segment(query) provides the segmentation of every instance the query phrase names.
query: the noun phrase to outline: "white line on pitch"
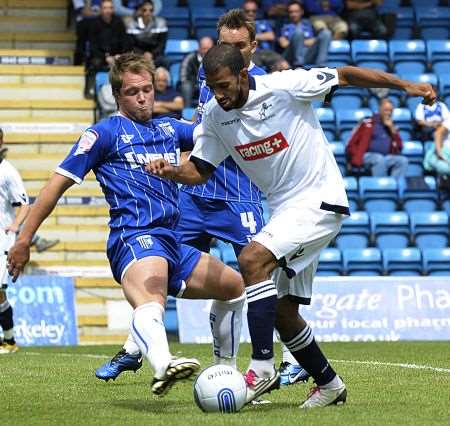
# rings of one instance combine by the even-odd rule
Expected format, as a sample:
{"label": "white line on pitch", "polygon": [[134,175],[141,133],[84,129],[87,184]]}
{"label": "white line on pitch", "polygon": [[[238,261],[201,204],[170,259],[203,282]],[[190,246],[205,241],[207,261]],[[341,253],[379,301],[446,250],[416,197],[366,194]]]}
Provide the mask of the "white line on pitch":
{"label": "white line on pitch", "polygon": [[[371,361],[349,360],[330,359],[331,362],[352,364],[391,367],[409,369],[428,370],[437,372],[448,373],[450,374],[450,368],[446,368],[434,367],[426,365],[421,365],[405,363],[395,363],[389,362]],[[65,357],[71,357],[78,356],[91,358],[102,359],[109,358],[107,357],[111,355],[99,355],[79,353],[74,353],[70,354],[64,353],[45,353],[46,356],[51,354],[60,356]],[[44,355],[43,353],[35,352],[25,352],[26,355]]]}

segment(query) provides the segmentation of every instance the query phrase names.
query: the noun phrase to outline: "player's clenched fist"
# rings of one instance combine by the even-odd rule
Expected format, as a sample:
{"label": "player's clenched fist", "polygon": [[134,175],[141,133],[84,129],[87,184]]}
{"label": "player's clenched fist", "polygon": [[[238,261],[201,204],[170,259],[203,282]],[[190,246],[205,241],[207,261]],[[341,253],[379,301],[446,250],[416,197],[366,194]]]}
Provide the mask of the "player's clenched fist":
{"label": "player's clenched fist", "polygon": [[164,159],[157,159],[148,163],[145,168],[147,171],[157,176],[171,179],[175,174],[176,167],[173,166]]}

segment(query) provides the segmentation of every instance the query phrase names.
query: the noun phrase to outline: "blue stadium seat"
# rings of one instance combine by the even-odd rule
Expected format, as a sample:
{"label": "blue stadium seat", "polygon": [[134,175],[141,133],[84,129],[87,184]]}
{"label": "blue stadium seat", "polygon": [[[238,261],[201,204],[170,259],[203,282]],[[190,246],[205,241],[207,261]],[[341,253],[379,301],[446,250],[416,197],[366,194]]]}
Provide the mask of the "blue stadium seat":
{"label": "blue stadium seat", "polygon": [[345,40],[332,40],[329,46],[328,53],[328,61],[333,62],[338,61],[344,64],[351,63],[351,50],[349,41]]}
{"label": "blue stadium seat", "polygon": [[321,124],[322,128],[326,133],[327,138],[330,140],[335,140],[335,132],[336,128],[335,119],[335,114],[333,108],[316,108],[315,111]]}
{"label": "blue stadium seat", "polygon": [[346,161],[345,144],[341,142],[331,142],[330,145],[332,149],[333,153],[334,156],[341,172],[344,176],[346,173]]}
{"label": "blue stadium seat", "polygon": [[222,253],[219,247],[211,247],[210,250],[210,254],[220,260],[222,260]]}
{"label": "blue stadium seat", "polygon": [[361,109],[349,110],[351,109],[338,110],[336,113],[336,120],[337,126],[339,133],[346,131],[352,131],[355,126],[365,118],[372,116],[372,111],[367,108],[359,108]]}
{"label": "blue stadium seat", "polygon": [[335,239],[335,243],[336,247],[342,250],[347,248],[358,249],[362,249],[368,247],[369,245],[370,234],[369,219],[367,212],[361,211],[354,211],[351,215],[344,220],[340,231]]}
{"label": "blue stadium seat", "polygon": [[171,60],[176,61],[181,61],[185,55],[198,49],[198,40],[179,40],[169,39],[166,44],[165,53]]}
{"label": "blue stadium seat", "polygon": [[443,39],[441,40],[429,40],[426,42],[427,50],[427,57],[428,61],[432,64],[434,70],[437,64],[441,63],[450,64],[450,40]]}
{"label": "blue stadium seat", "polygon": [[344,181],[345,187],[347,194],[350,210],[352,213],[358,210],[359,202],[358,182],[356,178],[352,176],[346,176],[348,177],[344,177]]}
{"label": "blue stadium seat", "polygon": [[107,72],[99,71],[101,72],[97,72],[95,76],[95,90],[96,94],[98,94],[102,85],[109,83],[108,76],[109,76],[108,72]]}
{"label": "blue stadium seat", "polygon": [[222,259],[224,263],[236,270],[239,271],[239,267],[237,259],[233,249],[231,245],[227,244],[224,244],[220,246],[222,254]]}
{"label": "blue stadium seat", "polygon": [[383,270],[381,254],[380,250],[376,248],[368,248],[364,249],[347,249],[342,252],[344,272],[348,275],[356,276],[368,275],[375,276],[382,275],[382,270]]}
{"label": "blue stadium seat", "polygon": [[179,62],[175,62],[171,64],[169,69],[170,75],[170,85],[175,89],[179,80],[180,68],[181,63]]}
{"label": "blue stadium seat", "polygon": [[422,275],[422,259],[420,250],[413,248],[405,248],[403,249],[386,249],[382,251],[383,267],[386,275],[397,276],[418,276]]}
{"label": "blue stadium seat", "polygon": [[195,34],[197,39],[199,40],[204,37],[210,37],[214,39],[217,39],[217,29],[216,25],[202,25],[200,24],[195,26]]}
{"label": "blue stadium seat", "polygon": [[196,108],[186,107],[185,107],[182,112],[182,116],[185,120],[192,121],[194,117],[196,110]]}
{"label": "blue stadium seat", "polygon": [[405,74],[421,74],[425,72],[426,70],[426,64],[422,61],[403,61],[401,62],[397,62],[394,66],[393,72],[398,75]]}
{"label": "blue stadium seat", "polygon": [[446,61],[441,61],[435,62],[432,66],[432,70],[436,75],[440,75],[444,74],[448,72],[450,68],[450,60]]}
{"label": "blue stadium seat", "polygon": [[370,214],[370,229],[375,246],[382,250],[389,248],[393,248],[400,249],[408,247],[410,240],[410,230],[408,214],[404,212],[382,212]]}
{"label": "blue stadium seat", "polygon": [[426,249],[422,250],[423,263],[423,267],[424,271],[427,275],[438,276],[446,276],[450,275],[450,248],[445,248],[443,249]]}
{"label": "blue stadium seat", "polygon": [[168,32],[168,39],[185,39],[189,38],[190,30],[189,31],[189,26],[183,26],[175,24],[171,24],[173,25],[169,25]]}
{"label": "blue stadium seat", "polygon": [[401,78],[423,83],[429,83],[437,86],[438,82],[438,79],[436,74],[432,73],[423,73],[416,75],[418,74],[411,73],[413,74],[403,73],[405,74],[401,74]]}
{"label": "blue stadium seat", "polygon": [[191,23],[190,19],[189,10],[187,7],[178,7],[174,6],[166,5],[164,0],[163,8],[161,14],[166,20],[168,24],[169,29],[174,26],[189,29]]}
{"label": "blue stadium seat", "polygon": [[410,111],[413,117],[415,116],[415,112],[418,104],[421,102],[421,98],[417,97],[408,97],[406,100],[406,105]]}
{"label": "blue stadium seat", "polygon": [[412,30],[415,24],[415,21],[413,9],[409,7],[397,7],[394,12],[396,16],[396,21],[395,30],[393,38],[397,40],[410,40],[411,38]]}
{"label": "blue stadium seat", "polygon": [[218,19],[222,14],[226,12],[225,8],[219,7],[211,7],[205,6],[204,1],[198,0],[198,5],[193,5],[190,0],[191,22],[194,27],[199,26],[209,25],[213,26],[217,24]]}
{"label": "blue stadium seat", "polygon": [[[413,118],[408,108],[394,108],[392,116],[392,120],[394,121],[396,127],[401,131],[408,132],[409,135],[411,135],[413,128]],[[405,137],[404,139],[402,135],[402,139],[405,140]],[[407,141],[410,137],[406,139]]]}
{"label": "blue stadium seat", "polygon": [[421,29],[424,28],[435,28],[440,27],[448,29],[450,20],[450,11],[448,7],[432,7],[431,8],[429,4],[424,7],[418,7],[415,9],[416,19],[417,23]]}
{"label": "blue stadium seat", "polygon": [[444,97],[450,96],[450,71],[447,71],[447,73],[440,74],[439,79],[439,92],[440,96],[446,98]]}
{"label": "blue stadium seat", "polygon": [[385,40],[353,40],[351,46],[351,51],[353,62],[360,66],[364,66],[362,62],[369,61],[375,61],[387,64],[389,62],[388,51],[388,46]]}
{"label": "blue stadium seat", "polygon": [[404,155],[408,158],[409,162],[407,172],[407,176],[423,176],[424,171],[423,166],[423,155],[424,155],[422,142],[417,141],[404,141],[403,144],[402,155]]}
{"label": "blue stadium seat", "polygon": [[357,109],[361,108],[363,104],[363,100],[361,96],[357,95],[341,95],[338,90],[333,96],[331,100],[331,105],[334,110],[340,110],[345,108],[352,109]]}
{"label": "blue stadium seat", "polygon": [[422,38],[427,41],[432,40],[439,39],[443,39],[449,36],[449,32],[448,28],[444,27],[421,27],[420,29]]}
{"label": "blue stadium seat", "polygon": [[436,211],[434,212],[419,212],[411,213],[410,216],[411,231],[414,237],[415,246],[421,249],[432,248],[444,248],[448,246],[448,237],[449,233],[448,224],[448,216],[446,212],[442,211]]}
{"label": "blue stadium seat", "polygon": [[374,177],[370,176],[368,177],[364,176],[359,179],[359,194],[365,208],[369,213],[380,212],[391,212],[396,210],[398,198],[398,187],[397,180],[392,177]]}
{"label": "blue stadium seat", "polygon": [[426,55],[426,47],[424,41],[420,40],[391,40],[389,43],[389,55],[391,61],[394,66],[399,62],[408,61],[408,62],[412,61],[416,62],[420,61],[426,64],[427,60]]}
{"label": "blue stadium seat", "polygon": [[337,276],[341,275],[343,269],[342,262],[342,258],[340,250],[335,248],[326,248],[321,251],[317,270],[316,275],[321,276]]}
{"label": "blue stadium seat", "polygon": [[404,210],[410,214],[416,212],[432,212],[436,210],[438,203],[438,199],[439,197],[435,178],[432,176],[425,176],[422,183],[422,186],[418,186],[416,181],[414,186],[412,186],[408,179],[401,179],[398,181],[399,189],[399,195],[402,201],[403,210]]}

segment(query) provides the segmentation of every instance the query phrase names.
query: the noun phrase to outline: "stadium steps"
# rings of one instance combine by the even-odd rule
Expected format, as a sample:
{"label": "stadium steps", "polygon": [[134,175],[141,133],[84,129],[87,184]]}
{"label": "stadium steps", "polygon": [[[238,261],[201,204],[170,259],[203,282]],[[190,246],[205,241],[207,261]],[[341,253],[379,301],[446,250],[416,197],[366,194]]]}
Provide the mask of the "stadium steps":
{"label": "stadium steps", "polygon": [[4,13],[3,14],[7,16],[24,16],[31,17],[35,16],[48,17],[57,17],[60,19],[67,19],[67,3],[63,0],[8,0],[3,8]]}
{"label": "stadium steps", "polygon": [[20,16],[13,16],[7,15],[0,16],[0,27],[3,32],[15,32],[19,27],[22,32],[64,32],[66,29],[66,19],[62,19],[58,16],[26,16],[25,12],[18,15]]}
{"label": "stadium steps", "polygon": [[1,83],[0,86],[0,100],[9,100],[18,98],[22,100],[53,100],[63,102],[75,100],[83,100],[83,85],[75,83],[69,84],[62,84],[30,83],[21,84]]}
{"label": "stadium steps", "polygon": [[84,70],[82,66],[47,65],[0,65],[0,83],[45,83],[50,84],[73,83],[84,84]]}
{"label": "stadium steps", "polygon": [[5,144],[10,145],[10,152],[8,152],[8,157],[12,158],[11,155],[22,153],[50,154],[55,153],[59,154],[61,159],[62,160],[68,152],[70,148],[77,140],[81,132],[77,131],[76,132],[64,133],[19,133],[9,132],[5,133]]}

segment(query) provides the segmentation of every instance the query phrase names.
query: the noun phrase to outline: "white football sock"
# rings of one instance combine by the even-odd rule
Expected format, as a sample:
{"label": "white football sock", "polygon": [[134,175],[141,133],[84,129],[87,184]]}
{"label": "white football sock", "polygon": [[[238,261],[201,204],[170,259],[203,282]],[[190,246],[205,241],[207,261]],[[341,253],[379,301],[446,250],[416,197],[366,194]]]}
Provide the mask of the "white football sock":
{"label": "white football sock", "polygon": [[131,333],[141,352],[148,360],[155,373],[154,376],[157,378],[163,378],[168,365],[171,360],[171,354],[169,348],[166,332],[163,321],[164,307],[158,303],[151,302],[140,306],[134,310],[131,329]]}
{"label": "white football sock", "polygon": [[139,346],[137,344],[133,337],[132,333],[130,332],[124,345],[123,344],[123,349],[129,354],[135,354],[139,352],[140,352]]}
{"label": "white football sock", "polygon": [[236,368],[236,358],[239,346],[240,340],[242,321],[242,312],[246,297],[245,293],[238,298],[227,301],[221,301],[215,300],[212,302],[210,314],[210,323],[213,340],[213,345],[214,363],[229,365]]}
{"label": "white football sock", "polygon": [[297,361],[289,350],[284,343],[281,342],[282,356],[282,360],[283,362],[287,362],[293,365],[298,365],[298,361]]}
{"label": "white football sock", "polygon": [[320,386],[320,388],[327,389],[337,389],[342,386],[343,382],[341,378],[337,375],[336,375],[332,381],[324,385]]}
{"label": "white football sock", "polygon": [[251,359],[248,369],[249,371],[250,369],[254,371],[258,377],[266,378],[271,377],[273,376],[275,372],[274,363],[274,358],[270,358],[272,359],[263,360]]}

